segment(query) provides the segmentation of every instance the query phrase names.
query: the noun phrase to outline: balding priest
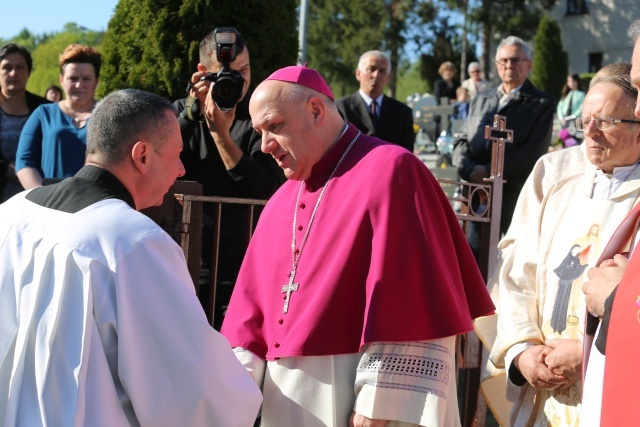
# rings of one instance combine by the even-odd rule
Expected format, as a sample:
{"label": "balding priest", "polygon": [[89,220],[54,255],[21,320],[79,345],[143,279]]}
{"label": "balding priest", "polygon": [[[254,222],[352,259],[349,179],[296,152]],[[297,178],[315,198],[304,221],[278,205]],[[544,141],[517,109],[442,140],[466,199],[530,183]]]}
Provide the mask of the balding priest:
{"label": "balding priest", "polygon": [[267,204],[248,249],[222,329],[240,359],[263,389],[262,426],[455,426],[460,424],[456,394],[455,335],[472,330],[471,318],[491,313],[494,309],[455,214],[436,180],[420,160],[399,146],[362,134],[356,127],[346,124],[338,113],[331,90],[318,72],[305,66],[290,66],[277,71],[258,86],[249,104],[254,128],[262,135],[262,150],[274,157],[289,179]]}

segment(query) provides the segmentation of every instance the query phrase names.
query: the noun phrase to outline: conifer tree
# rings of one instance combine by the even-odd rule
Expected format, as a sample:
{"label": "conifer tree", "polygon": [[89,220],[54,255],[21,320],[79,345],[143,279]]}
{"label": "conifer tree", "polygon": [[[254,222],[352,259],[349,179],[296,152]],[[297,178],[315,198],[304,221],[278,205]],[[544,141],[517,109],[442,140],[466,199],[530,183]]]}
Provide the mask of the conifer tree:
{"label": "conifer tree", "polygon": [[536,87],[547,92],[559,100],[563,85],[565,84],[568,71],[568,56],[562,45],[560,28],[557,22],[545,15],[541,19],[538,30],[534,38],[534,46],[533,63],[531,75],[531,80]]}

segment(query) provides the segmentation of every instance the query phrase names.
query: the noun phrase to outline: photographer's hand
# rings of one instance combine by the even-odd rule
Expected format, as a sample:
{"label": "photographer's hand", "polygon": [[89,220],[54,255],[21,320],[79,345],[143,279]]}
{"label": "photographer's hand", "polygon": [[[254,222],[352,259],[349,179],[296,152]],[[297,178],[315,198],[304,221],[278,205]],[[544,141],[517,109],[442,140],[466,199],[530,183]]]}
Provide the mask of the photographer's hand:
{"label": "photographer's hand", "polygon": [[236,108],[225,112],[218,108],[210,95],[209,95],[201,106],[204,105],[204,113],[207,125],[224,164],[227,170],[234,168],[243,156],[243,152],[233,141],[230,135],[230,129],[234,121]]}
{"label": "photographer's hand", "polygon": [[201,108],[201,113],[203,113],[202,106],[205,105],[206,99],[210,89],[212,83],[206,80],[202,80],[208,73],[206,67],[202,64],[198,64],[197,71],[192,74],[191,81],[191,87],[189,91],[189,95],[193,97],[197,97],[199,101]]}

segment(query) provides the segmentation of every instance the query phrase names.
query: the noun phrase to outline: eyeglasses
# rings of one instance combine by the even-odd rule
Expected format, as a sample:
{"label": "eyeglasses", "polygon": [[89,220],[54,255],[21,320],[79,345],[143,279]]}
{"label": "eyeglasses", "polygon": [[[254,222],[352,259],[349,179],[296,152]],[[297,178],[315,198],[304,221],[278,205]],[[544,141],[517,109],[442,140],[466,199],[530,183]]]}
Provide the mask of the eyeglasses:
{"label": "eyeglasses", "polygon": [[583,131],[588,125],[591,121],[595,121],[596,126],[598,130],[606,130],[612,127],[616,123],[640,123],[640,120],[620,119],[614,119],[609,116],[599,116],[594,118],[579,118],[575,119],[575,123],[577,131]]}
{"label": "eyeglasses", "polygon": [[470,70],[472,71],[468,71],[471,73],[480,73],[480,70]]}
{"label": "eyeglasses", "polygon": [[515,57],[511,57],[513,58],[502,58],[495,61],[495,63],[499,65],[500,66],[505,66],[510,62],[515,65],[517,65],[522,62],[526,62],[530,61],[529,59],[525,58]]}

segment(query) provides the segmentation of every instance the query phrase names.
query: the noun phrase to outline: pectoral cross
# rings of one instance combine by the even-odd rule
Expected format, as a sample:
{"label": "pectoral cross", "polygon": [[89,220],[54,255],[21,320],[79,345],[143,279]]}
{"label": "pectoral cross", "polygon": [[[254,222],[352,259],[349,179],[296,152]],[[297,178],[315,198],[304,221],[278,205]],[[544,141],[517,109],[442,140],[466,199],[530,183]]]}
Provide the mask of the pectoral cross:
{"label": "pectoral cross", "polygon": [[281,293],[286,294],[286,296],[283,307],[283,313],[288,313],[288,308],[290,301],[291,293],[298,290],[299,283],[293,283],[295,278],[296,270],[295,269],[289,274],[290,279],[288,284],[282,286]]}

